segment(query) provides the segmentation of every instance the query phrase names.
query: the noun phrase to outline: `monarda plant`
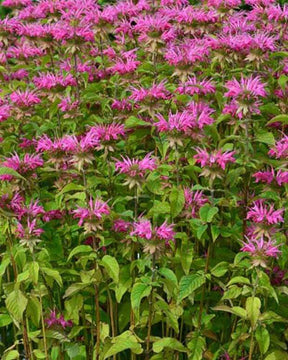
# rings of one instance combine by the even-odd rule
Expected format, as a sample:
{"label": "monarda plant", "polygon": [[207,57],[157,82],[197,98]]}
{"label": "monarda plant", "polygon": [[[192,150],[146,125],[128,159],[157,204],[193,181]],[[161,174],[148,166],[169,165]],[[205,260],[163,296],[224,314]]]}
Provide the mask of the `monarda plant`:
{"label": "monarda plant", "polygon": [[3,0],[2,6],[7,16],[0,21],[0,181],[0,355],[2,360],[70,360],[288,360],[288,248],[287,244],[288,142],[288,7],[273,0],[207,0],[193,3],[186,0],[127,0],[110,3],[93,0]]}

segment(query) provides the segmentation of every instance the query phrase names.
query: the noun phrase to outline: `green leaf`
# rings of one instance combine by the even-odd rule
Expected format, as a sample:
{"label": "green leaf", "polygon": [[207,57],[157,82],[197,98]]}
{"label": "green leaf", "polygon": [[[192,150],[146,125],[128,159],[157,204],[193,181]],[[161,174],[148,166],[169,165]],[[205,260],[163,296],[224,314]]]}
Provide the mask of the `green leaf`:
{"label": "green leaf", "polygon": [[[275,143],[275,139],[273,133],[263,130],[259,130],[256,134],[255,141],[263,143],[270,145],[274,145]],[[273,118],[274,119],[281,115],[279,115]],[[271,121],[268,122],[271,123]],[[288,120],[288,115],[287,118]]]}
{"label": "green leaf", "polygon": [[82,253],[89,253],[93,251],[93,250],[90,245],[80,245],[76,247],[71,251],[67,260],[68,261],[74,256],[77,254]]}
{"label": "green leaf", "polygon": [[19,283],[27,280],[30,276],[29,270],[27,270],[22,273],[18,274],[17,279],[17,283]]}
{"label": "green leaf", "polygon": [[278,115],[274,117],[269,121],[265,124],[268,125],[272,124],[276,122],[280,122],[284,124],[288,124],[288,115],[284,114],[279,114],[281,115]]}
{"label": "green leaf", "polygon": [[35,326],[38,326],[40,321],[41,311],[41,306],[40,302],[36,296],[31,295],[29,298],[27,308],[27,314],[29,318],[31,318],[32,321]]}
{"label": "green leaf", "polygon": [[138,317],[139,319],[139,312],[141,301],[143,298],[149,296],[151,292],[152,288],[150,285],[143,283],[135,283],[133,287],[131,293],[131,305],[134,312],[137,318]]}
{"label": "green leaf", "polygon": [[210,223],[213,219],[214,216],[218,213],[219,209],[216,207],[212,207],[208,204],[205,204],[205,205],[201,207],[199,212],[200,216],[200,219],[205,223]]}
{"label": "green leaf", "polygon": [[122,266],[120,270],[119,279],[119,281],[116,287],[115,288],[115,294],[116,300],[119,304],[120,303],[123,296],[130,287],[132,284],[132,278],[130,272],[130,267],[129,265],[127,266]]}
{"label": "green leaf", "polygon": [[77,283],[72,284],[70,287],[69,286],[65,292],[64,296],[62,297],[64,298],[68,297],[82,290],[88,286],[90,284]]}
{"label": "green leaf", "polygon": [[16,171],[15,170],[8,167],[0,167],[0,176],[3,175],[10,175],[23,180],[27,182],[27,180]]}
{"label": "green leaf", "polygon": [[38,349],[35,349],[33,352],[37,359],[45,359],[46,357],[45,353]]}
{"label": "green leaf", "polygon": [[175,187],[173,187],[170,194],[169,199],[171,206],[171,214],[173,218],[180,214],[184,206],[185,200],[184,195],[184,191]]}
{"label": "green leaf", "polygon": [[109,255],[105,255],[102,259],[101,263],[105,268],[108,274],[116,284],[117,283],[119,282],[119,271],[120,271],[118,262],[117,261],[115,258]]}
{"label": "green leaf", "polygon": [[197,229],[197,237],[200,241],[202,237],[206,230],[207,230],[208,226],[207,224],[203,224],[205,225],[200,225]]}
{"label": "green leaf", "polygon": [[67,312],[67,318],[71,319],[72,320],[74,324],[78,325],[79,323],[79,313],[82,308],[83,304],[83,297],[81,294],[77,294],[70,299],[65,301],[65,308]]}
{"label": "green leaf", "polygon": [[128,128],[133,128],[139,126],[150,126],[150,124],[142,120],[141,119],[134,116],[130,116],[125,122],[125,127]]}
{"label": "green leaf", "polygon": [[222,298],[222,300],[230,299],[234,299],[241,295],[243,289],[235,285],[232,285],[228,290],[224,292],[224,294]]}
{"label": "green leaf", "polygon": [[230,265],[226,262],[220,262],[211,270],[211,274],[216,277],[221,277],[227,273],[229,266]]}
{"label": "green leaf", "polygon": [[227,286],[229,286],[235,284],[245,284],[250,285],[250,280],[248,278],[240,276],[237,276],[233,278],[228,282]]}
{"label": "green leaf", "polygon": [[235,315],[240,317],[244,319],[248,318],[247,317],[247,313],[246,310],[242,308],[237,306],[233,307],[231,307],[224,305],[220,305],[213,308],[211,308],[215,311],[221,311],[228,312]]}
{"label": "green leaf", "polygon": [[256,329],[255,336],[258,343],[259,347],[261,353],[264,354],[268,351],[270,344],[270,337],[269,333],[267,329],[263,327],[259,327]]}
{"label": "green leaf", "polygon": [[10,324],[11,322],[12,324],[12,320],[9,314],[0,314],[0,327],[4,327]]}
{"label": "green leaf", "polygon": [[187,345],[190,351],[189,358],[189,360],[203,360],[203,353],[205,349],[205,339],[198,334],[194,334],[193,338]]}
{"label": "green leaf", "polygon": [[288,80],[288,76],[287,76],[283,74],[279,77],[278,82],[278,83],[282,90],[285,91],[285,88]]}
{"label": "green leaf", "polygon": [[105,353],[102,359],[104,360],[125,350],[130,349],[133,353],[137,354],[141,354],[143,351],[142,347],[137,338],[133,335],[131,331],[128,330],[126,331],[120,335],[112,339],[112,344],[108,351]]}
{"label": "green leaf", "polygon": [[159,353],[163,351],[164,348],[167,348],[175,351],[182,352],[186,352],[188,351],[186,347],[180,342],[177,339],[173,338],[168,337],[155,341],[153,344],[153,350],[155,353]]}
{"label": "green leaf", "polygon": [[219,226],[215,225],[213,225],[212,224],[211,229],[212,239],[214,243],[220,234],[220,231]]}
{"label": "green leaf", "polygon": [[56,270],[44,267],[41,267],[41,271],[43,272],[49,277],[56,281],[61,288],[63,284],[62,283],[62,279],[58,271]]}
{"label": "green leaf", "polygon": [[39,272],[39,264],[37,262],[33,261],[33,262],[29,264],[29,273],[33,283],[34,283],[36,286],[38,282]]}
{"label": "green leaf", "polygon": [[193,245],[191,241],[189,241],[187,237],[186,237],[182,239],[181,246],[181,250],[180,259],[183,270],[186,276],[187,274],[188,276],[193,259],[194,251]]}
{"label": "green leaf", "polygon": [[[267,356],[266,355],[265,360],[288,360],[288,356],[287,352],[282,351],[278,350],[276,350],[274,351]],[[288,53],[287,54],[288,56]]]}
{"label": "green leaf", "polygon": [[177,301],[179,303],[185,298],[191,295],[191,294],[205,283],[205,277],[203,273],[196,273],[196,274],[184,276],[181,278],[179,286],[179,292]]}
{"label": "green leaf", "polygon": [[28,301],[27,299],[20,290],[13,290],[8,296],[5,301],[8,312],[12,315],[13,319],[14,318],[19,322],[22,320],[23,314],[27,306]]}
{"label": "green leaf", "polygon": [[4,353],[2,360],[12,360],[19,359],[19,352],[16,350],[11,350],[9,351]]}
{"label": "green leaf", "polygon": [[255,328],[255,326],[257,322],[260,315],[261,301],[258,297],[248,297],[246,301],[246,308],[248,319],[250,320],[252,328]]}

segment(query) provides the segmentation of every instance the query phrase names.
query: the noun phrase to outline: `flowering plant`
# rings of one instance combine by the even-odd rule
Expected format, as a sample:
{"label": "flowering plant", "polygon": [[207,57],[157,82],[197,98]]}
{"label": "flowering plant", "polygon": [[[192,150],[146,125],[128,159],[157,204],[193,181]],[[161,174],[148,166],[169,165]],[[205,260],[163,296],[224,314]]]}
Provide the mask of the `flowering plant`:
{"label": "flowering plant", "polygon": [[287,304],[288,286],[287,206],[288,182],[288,52],[288,6],[273,0],[80,0],[2,0],[0,10],[6,14],[0,21],[0,290],[0,359],[91,360],[223,360],[287,360],[288,320]]}

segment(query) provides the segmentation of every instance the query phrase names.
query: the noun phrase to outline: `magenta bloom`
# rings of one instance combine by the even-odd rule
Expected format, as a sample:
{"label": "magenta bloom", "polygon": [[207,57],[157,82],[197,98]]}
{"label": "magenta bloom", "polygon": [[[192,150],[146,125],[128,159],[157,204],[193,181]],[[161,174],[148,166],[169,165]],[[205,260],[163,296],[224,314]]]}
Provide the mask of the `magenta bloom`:
{"label": "magenta bloom", "polygon": [[41,102],[40,98],[37,97],[33,91],[26,90],[26,91],[17,90],[13,92],[12,92],[10,96],[11,101],[20,107],[28,107],[33,106]]}
{"label": "magenta bloom", "polygon": [[76,210],[73,210],[74,216],[74,218],[78,218],[80,219],[78,223],[79,226],[82,226],[85,220],[86,221],[92,222],[94,221],[98,222],[102,220],[103,216],[111,214],[110,213],[110,209],[106,202],[101,201],[103,200],[98,199],[94,200],[91,197],[87,208],[78,207]]}
{"label": "magenta bloom", "polygon": [[240,81],[234,79],[227,82],[225,87],[229,90],[223,95],[231,98],[231,103],[226,105],[222,113],[229,113],[234,116],[238,116],[241,120],[248,112],[253,113],[260,114],[259,106],[262,104],[259,100],[260,97],[266,97],[267,95],[265,88],[264,88],[266,84],[263,84],[258,77],[253,78],[252,76],[245,78],[242,76]]}
{"label": "magenta bloom", "polygon": [[247,242],[243,242],[243,246],[240,251],[248,252],[254,257],[272,257],[277,258],[278,256],[281,252],[279,249],[279,245],[277,245],[275,241],[271,240],[266,241],[263,237],[257,238],[251,237],[253,238],[249,238],[245,237],[247,238]]}
{"label": "magenta bloom", "polygon": [[119,138],[124,136],[125,134],[125,129],[123,124],[111,123],[113,124],[103,125],[105,124],[98,125],[91,127],[86,136],[90,136],[96,140],[98,142],[107,142],[115,140],[119,140]]}
{"label": "magenta bloom", "polygon": [[194,155],[194,159],[196,159],[196,163],[200,163],[201,167],[206,167],[204,166],[212,167],[216,166],[222,168],[220,169],[225,170],[227,163],[231,162],[235,162],[235,158],[233,156],[235,153],[235,151],[230,151],[222,152],[222,150],[216,150],[211,153],[208,153],[205,149],[197,148],[195,149],[197,153],[198,154]]}
{"label": "magenta bloom", "polygon": [[241,78],[240,82],[234,78],[234,79],[227,82],[225,86],[228,90],[224,95],[224,96],[228,97],[239,98],[249,100],[254,99],[258,97],[266,97],[267,93],[266,94],[265,86],[266,84],[261,83],[260,78],[258,77],[253,78],[251,75],[250,77],[246,78],[241,77]]}
{"label": "magenta bloom", "polygon": [[165,244],[169,244],[169,241],[174,241],[174,239],[175,233],[173,229],[174,225],[172,224],[168,225],[166,221],[160,226],[153,229],[150,221],[140,217],[139,221],[134,223],[133,225],[133,229],[130,233],[131,236],[136,236],[143,239],[148,240],[159,242],[160,241],[165,240]]}
{"label": "magenta bloom", "polygon": [[[10,158],[6,158],[6,160],[1,164],[2,166],[10,168],[18,172],[19,174],[24,175],[30,172],[33,172],[36,168],[41,167],[44,163],[44,162],[40,155],[33,155],[26,153],[23,158],[21,160],[18,154],[16,154]],[[9,181],[13,179],[13,175],[1,175],[0,178],[2,180],[7,180]],[[32,174],[33,177],[36,174]]]}
{"label": "magenta bloom", "polygon": [[185,82],[175,90],[181,94],[187,94],[193,96],[194,94],[203,95],[209,94],[211,93],[215,93],[215,84],[210,80],[205,79],[201,80],[196,80],[198,79],[194,76],[195,77],[189,77],[186,82]]}
{"label": "magenta bloom", "polygon": [[120,172],[119,173],[128,175],[130,179],[125,182],[125,185],[129,185],[130,189],[131,188],[136,185],[140,185],[139,182],[143,180],[148,171],[152,171],[157,168],[156,162],[155,158],[152,158],[149,152],[142,160],[125,158],[122,156],[123,161],[118,160],[115,164],[116,171]]}
{"label": "magenta bloom", "polygon": [[136,101],[134,102],[150,101],[165,100],[170,98],[171,96],[170,92],[165,88],[164,83],[165,82],[162,82],[158,84],[153,84],[153,86],[152,87],[148,89],[144,88],[136,89],[138,88],[132,88],[132,93],[129,98],[130,99]]}
{"label": "magenta bloom", "polygon": [[281,186],[284,184],[288,183],[288,171],[285,171],[281,169],[275,174],[275,172],[273,168],[269,171],[270,170],[265,171],[261,171],[257,172],[252,175],[255,179],[256,183],[261,182],[265,183],[270,184],[275,180],[278,185]]}
{"label": "magenta bloom", "polygon": [[265,204],[263,199],[259,199],[261,200],[254,201],[253,205],[249,210],[247,214],[247,218],[249,221],[249,219],[256,223],[265,223],[270,225],[279,223],[284,221],[283,216],[284,209],[274,210],[274,205],[270,205],[270,208],[269,206]]}
{"label": "magenta bloom", "polygon": [[73,326],[72,320],[68,320],[68,321],[65,320],[63,315],[61,314],[60,316],[56,314],[56,312],[54,309],[53,311],[51,310],[49,315],[50,316],[45,319],[46,325],[47,323],[48,328],[59,325],[64,329],[67,327],[69,327]]}
{"label": "magenta bloom", "polygon": [[276,142],[275,146],[270,150],[268,154],[277,158],[278,159],[282,158],[284,159],[288,157],[288,136],[284,134],[283,138]]}
{"label": "magenta bloom", "polygon": [[128,221],[126,221],[122,219],[118,219],[114,221],[113,226],[113,230],[116,232],[121,232],[126,233],[130,228],[132,224]]}
{"label": "magenta bloom", "polygon": [[0,123],[6,120],[10,117],[12,107],[11,106],[7,104],[4,104],[0,106]]}
{"label": "magenta bloom", "polygon": [[144,239],[149,240],[152,238],[152,226],[150,221],[149,220],[141,219],[139,220],[141,221],[134,223],[133,227],[133,231],[131,231],[130,235],[133,236],[137,236]]}
{"label": "magenta bloom", "polygon": [[200,208],[208,202],[208,198],[207,197],[203,195],[203,191],[193,191],[185,186],[184,190],[185,204],[185,215],[188,217],[197,218],[199,213]]}
{"label": "magenta bloom", "polygon": [[68,86],[76,86],[76,81],[74,77],[70,74],[69,74],[65,76],[61,74],[46,73],[47,74],[42,74],[38,77],[34,77],[33,81],[35,85],[38,89],[47,89],[49,90],[57,87],[64,88]]}

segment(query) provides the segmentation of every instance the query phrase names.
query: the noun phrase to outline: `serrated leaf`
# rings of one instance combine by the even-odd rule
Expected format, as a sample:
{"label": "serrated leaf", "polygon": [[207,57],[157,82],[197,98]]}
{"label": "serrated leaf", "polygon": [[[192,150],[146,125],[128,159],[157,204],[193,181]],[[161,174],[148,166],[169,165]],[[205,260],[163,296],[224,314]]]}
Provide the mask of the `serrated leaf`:
{"label": "serrated leaf", "polygon": [[205,349],[205,339],[197,334],[195,334],[193,338],[187,345],[190,351],[189,356],[189,360],[203,360],[203,353]]}
{"label": "serrated leaf", "polygon": [[14,169],[7,167],[0,167],[0,176],[3,175],[10,175],[23,180],[26,182],[28,181],[16,171]]}
{"label": "serrated leaf", "polygon": [[93,251],[94,250],[90,247],[92,246],[86,245],[80,245],[76,247],[70,252],[68,259],[67,260],[67,261],[71,260],[72,257],[80,253],[89,253]]}
{"label": "serrated leaf", "polygon": [[27,299],[20,290],[15,290],[10,293],[5,301],[8,312],[12,315],[13,319],[14,318],[19,322],[22,320],[23,314],[27,306],[28,301]]}
{"label": "serrated leaf", "polygon": [[199,212],[200,216],[200,219],[205,223],[210,223],[213,219],[214,216],[218,213],[219,209],[216,207],[212,207],[208,204],[205,204],[205,205],[201,207]]}
{"label": "serrated leaf", "polygon": [[258,297],[248,297],[246,301],[246,306],[247,316],[251,323],[252,328],[254,328],[257,322],[260,315],[261,301]]}
{"label": "serrated leaf", "polygon": [[185,274],[186,275],[190,274],[189,273],[193,258],[194,251],[193,244],[189,241],[187,237],[185,238],[183,238],[181,244],[181,250],[180,259],[183,270]]}
{"label": "serrated leaf", "polygon": [[19,355],[20,356],[18,351],[16,350],[11,350],[9,351],[4,353],[2,360],[12,360],[19,359]]}
{"label": "serrated leaf", "polygon": [[112,339],[112,344],[108,351],[104,354],[103,360],[104,360],[125,350],[130,349],[133,353],[137,354],[141,354],[143,351],[141,345],[136,337],[129,330],[127,331],[126,331],[120,335]]}
{"label": "serrated leaf", "polygon": [[33,262],[29,264],[29,273],[33,283],[34,283],[36,286],[38,282],[39,272],[39,264],[37,262],[33,261]]}
{"label": "serrated leaf", "polygon": [[264,354],[268,351],[270,344],[270,337],[269,333],[267,329],[263,327],[259,327],[256,329],[255,336],[258,343],[260,352],[263,354]]}
{"label": "serrated leaf", "polygon": [[115,294],[116,300],[119,304],[120,303],[123,296],[130,287],[132,283],[132,280],[130,270],[130,266],[124,266],[120,268],[119,281],[116,287],[115,288]]}
{"label": "serrated leaf", "polygon": [[45,267],[41,267],[41,271],[43,272],[49,277],[56,281],[61,288],[63,284],[62,282],[62,279],[58,271],[56,270]]}
{"label": "serrated leaf", "polygon": [[229,264],[226,262],[220,262],[211,270],[211,274],[216,277],[220,277],[226,274],[228,270]]}
{"label": "serrated leaf", "polygon": [[151,292],[152,288],[150,285],[143,283],[135,283],[133,287],[131,293],[131,305],[136,317],[139,317],[139,313],[141,301],[143,298],[149,296]]}
{"label": "serrated leaf", "polygon": [[130,116],[125,122],[125,127],[128,128],[133,128],[139,126],[150,126],[150,124],[142,120],[141,119],[134,116]]}
{"label": "serrated leaf", "polygon": [[237,276],[233,278],[228,282],[227,286],[229,286],[235,284],[245,284],[250,285],[250,280],[248,278],[240,276]]}
{"label": "serrated leaf", "polygon": [[170,194],[169,199],[171,207],[171,214],[173,218],[180,214],[184,206],[185,200],[184,195],[184,191],[175,187],[173,187]]}
{"label": "serrated leaf", "polygon": [[276,122],[280,122],[284,124],[288,124],[288,115],[284,114],[279,114],[281,115],[278,115],[274,117],[269,121],[265,124],[268,125],[272,124]]}
{"label": "serrated leaf", "polygon": [[196,273],[196,274],[184,276],[181,279],[179,285],[179,292],[177,301],[179,303],[185,298],[191,295],[191,294],[205,283],[205,277],[203,273]]}
{"label": "serrated leaf", "polygon": [[[266,355],[265,360],[288,360],[288,356],[287,352],[285,352],[280,350],[276,350],[274,351],[267,356]],[[288,53],[287,54],[288,56]]]}
{"label": "serrated leaf", "polygon": [[228,312],[235,315],[240,317],[244,319],[248,318],[247,317],[247,313],[246,310],[242,308],[237,306],[233,307],[231,307],[224,305],[220,305],[212,308],[214,309],[212,310],[217,311],[221,311]]}
{"label": "serrated leaf", "polygon": [[0,327],[4,327],[10,324],[11,322],[12,324],[12,320],[9,314],[0,314]]}
{"label": "serrated leaf", "polygon": [[120,271],[118,262],[117,261],[115,258],[109,255],[105,255],[102,259],[102,261],[101,261],[106,270],[108,274],[113,280],[116,283],[120,282],[119,281],[119,271]]}
{"label": "serrated leaf", "polygon": [[[256,134],[255,141],[263,143],[270,145],[274,145],[275,143],[275,139],[273,133],[263,130],[259,130]],[[279,115],[274,118],[272,119],[274,119],[281,115]],[[269,123],[271,123],[270,120]],[[288,120],[288,115],[287,118]]]}
{"label": "serrated leaf", "polygon": [[65,298],[71,296],[76,293],[82,290],[88,286],[90,284],[77,283],[72,284],[70,287],[69,286],[65,292],[64,296],[62,297]]}
{"label": "serrated leaf", "polygon": [[27,314],[28,316],[32,321],[35,326],[38,326],[40,321],[41,311],[41,305],[37,297],[36,297],[32,295],[29,298],[27,306]]}
{"label": "serrated leaf", "polygon": [[153,350],[155,353],[159,353],[163,351],[166,348],[176,351],[181,352],[187,352],[188,350],[183,344],[176,339],[174,338],[167,337],[156,341],[153,344]]}

